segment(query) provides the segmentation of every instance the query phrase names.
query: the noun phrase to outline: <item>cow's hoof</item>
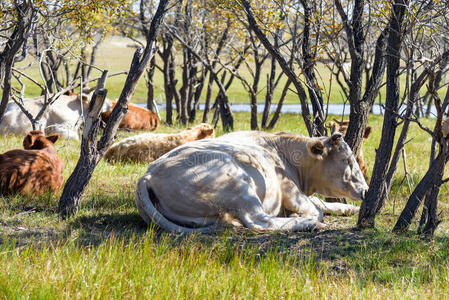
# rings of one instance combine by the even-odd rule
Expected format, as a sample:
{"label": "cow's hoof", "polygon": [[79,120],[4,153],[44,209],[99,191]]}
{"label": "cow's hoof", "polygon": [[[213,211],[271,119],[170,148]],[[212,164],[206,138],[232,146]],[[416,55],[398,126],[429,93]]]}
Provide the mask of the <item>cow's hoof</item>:
{"label": "cow's hoof", "polygon": [[359,206],[350,205],[350,206],[345,209],[344,211],[344,215],[349,216],[349,215],[353,215],[359,212],[360,208]]}
{"label": "cow's hoof", "polygon": [[320,231],[325,229],[326,226],[327,225],[321,222],[316,222],[316,223],[315,227],[311,230],[314,232]]}

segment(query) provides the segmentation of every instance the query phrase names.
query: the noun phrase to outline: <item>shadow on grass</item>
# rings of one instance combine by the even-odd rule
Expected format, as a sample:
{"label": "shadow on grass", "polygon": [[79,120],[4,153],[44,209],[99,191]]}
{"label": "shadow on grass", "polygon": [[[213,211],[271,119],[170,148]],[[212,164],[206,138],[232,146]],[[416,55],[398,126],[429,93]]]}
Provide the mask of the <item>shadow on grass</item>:
{"label": "shadow on grass", "polygon": [[113,211],[96,213],[91,210],[83,211],[63,223],[60,227],[48,226],[23,226],[18,222],[4,223],[0,221],[3,233],[0,237],[0,244],[4,241],[15,241],[16,246],[23,246],[30,244],[43,246],[54,244],[61,244],[74,240],[79,247],[88,246],[98,246],[102,243],[108,241],[112,236],[119,239],[126,244],[140,239],[151,238],[155,244],[163,239],[174,247],[183,247],[186,243],[195,244],[199,247],[210,248],[219,244],[233,250],[245,251],[249,249],[256,252],[263,257],[266,253],[271,252],[288,255],[297,255],[310,254],[319,259],[330,259],[356,251],[360,244],[368,238],[367,234],[347,229],[336,229],[313,233],[305,233],[257,232],[243,228],[225,228],[213,234],[203,234],[183,235],[168,233],[155,226],[150,228],[134,209],[125,209],[121,212]]}
{"label": "shadow on grass", "polygon": [[377,270],[391,268],[407,274],[421,263],[416,258],[426,256],[442,263],[449,259],[449,238],[437,237],[431,242],[422,240],[415,236],[396,236],[388,232],[368,231],[358,231],[353,229],[353,220],[349,218],[328,217],[329,223],[339,221],[338,226],[334,226],[330,229],[315,233],[293,232],[286,233],[278,232],[257,232],[243,228],[224,228],[213,234],[203,234],[183,235],[168,233],[156,227],[149,227],[142,219],[134,208],[123,208],[107,211],[84,210],[67,221],[57,221],[58,226],[24,226],[19,222],[15,223],[0,222],[0,244],[7,244],[14,249],[28,245],[38,248],[43,247],[53,247],[73,242],[76,247],[98,247],[105,243],[114,243],[119,240],[121,244],[136,246],[145,241],[153,243],[156,249],[163,249],[177,253],[185,253],[186,249],[193,249],[210,252],[224,264],[233,264],[236,256],[256,262],[267,257],[278,257],[281,264],[284,258],[295,257],[302,261],[312,260],[318,263],[326,263],[332,273],[344,273],[350,271],[372,272],[368,275],[377,278]]}

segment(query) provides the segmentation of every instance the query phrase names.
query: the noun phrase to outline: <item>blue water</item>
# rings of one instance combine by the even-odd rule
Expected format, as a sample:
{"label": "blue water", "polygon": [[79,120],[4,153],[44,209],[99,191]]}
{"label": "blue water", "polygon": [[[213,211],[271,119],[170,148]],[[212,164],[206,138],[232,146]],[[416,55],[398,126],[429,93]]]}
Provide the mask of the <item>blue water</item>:
{"label": "blue water", "polygon": [[[326,106],[324,112],[330,115],[349,115],[350,107],[349,105],[339,104],[330,104]],[[301,114],[301,105],[297,104],[283,104],[281,111],[282,113],[286,113]],[[250,104],[231,104],[231,110],[234,112],[250,112]],[[374,104],[373,106],[372,113],[376,115],[383,115],[384,109],[380,104]],[[264,104],[258,104],[258,112],[262,113],[264,108]],[[436,116],[436,110],[434,106],[432,106],[431,111],[431,116]],[[277,106],[275,103],[271,107],[270,112],[272,113],[276,110]],[[165,110],[165,103],[157,106],[161,110]],[[200,104],[199,107],[200,110],[204,110],[204,104]],[[401,107],[400,113],[401,112],[406,109],[405,105]],[[313,106],[309,105],[309,110],[312,111],[312,107]],[[146,107],[145,104],[139,104],[143,107]]]}

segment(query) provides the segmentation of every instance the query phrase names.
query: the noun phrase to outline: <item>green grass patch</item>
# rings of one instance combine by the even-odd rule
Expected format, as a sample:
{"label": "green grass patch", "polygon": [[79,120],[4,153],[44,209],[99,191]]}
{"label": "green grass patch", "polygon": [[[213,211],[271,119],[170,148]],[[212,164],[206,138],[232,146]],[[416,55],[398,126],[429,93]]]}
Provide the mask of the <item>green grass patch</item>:
{"label": "green grass patch", "polygon": [[[232,298],[357,298],[407,299],[422,298],[443,299],[449,292],[448,188],[444,185],[440,198],[443,222],[432,241],[421,240],[413,235],[399,237],[389,233],[409,195],[408,186],[399,184],[404,174],[401,162],[396,175],[392,192],[384,210],[376,221],[377,231],[355,232],[356,216],[342,217],[326,216],[327,230],[317,233],[258,233],[243,229],[225,229],[216,234],[181,236],[164,232],[156,227],[149,228],[137,213],[134,202],[135,183],[146,172],[147,164],[110,164],[101,160],[83,196],[79,213],[67,220],[60,219],[56,213],[60,192],[35,198],[13,197],[0,197],[0,298],[11,299],[34,298],[56,299],[67,298],[140,298],[146,299],[189,298],[227,299]],[[430,144],[430,138],[414,124],[409,135],[414,138],[406,147],[408,170],[415,186],[427,169]],[[380,139],[382,118],[378,116],[370,116],[369,123],[374,129],[371,137],[364,144],[365,159],[371,174]],[[68,178],[79,157],[80,142],[60,140],[57,144],[57,150],[65,165],[64,178]],[[274,131],[286,131],[306,134],[304,124],[298,115],[284,114]],[[21,148],[22,136],[1,136],[0,153],[16,148]],[[249,130],[249,113],[235,113],[235,127],[239,130]],[[175,132],[184,128],[177,123],[173,128],[163,124],[158,132]],[[118,140],[134,134],[120,130]],[[426,119],[422,122],[431,127],[434,120]],[[218,135],[224,134],[219,125]]]}

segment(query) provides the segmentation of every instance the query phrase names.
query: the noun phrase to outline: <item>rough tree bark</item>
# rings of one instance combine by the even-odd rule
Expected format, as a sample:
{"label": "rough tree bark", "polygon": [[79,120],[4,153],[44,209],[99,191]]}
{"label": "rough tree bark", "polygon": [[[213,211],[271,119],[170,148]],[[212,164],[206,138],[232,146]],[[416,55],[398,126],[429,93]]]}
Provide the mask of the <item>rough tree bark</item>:
{"label": "rough tree bark", "polygon": [[304,75],[306,79],[308,92],[312,104],[314,119],[314,124],[317,131],[318,135],[325,136],[327,133],[323,111],[324,104],[323,99],[316,75],[314,70],[316,58],[312,53],[311,46],[310,37],[312,14],[312,9],[310,6],[311,1],[301,0],[304,12],[304,24],[302,40],[303,68]]}
{"label": "rough tree bark", "polygon": [[402,27],[407,0],[395,0],[393,7],[393,15],[389,26],[388,45],[386,52],[387,56],[387,84],[386,105],[384,117],[381,141],[376,153],[375,163],[368,193],[362,203],[357,224],[359,228],[374,227],[374,221],[379,201],[379,197],[385,188],[385,182],[387,169],[391,156],[397,124],[397,113],[399,101],[399,78],[400,52],[403,38]]}
{"label": "rough tree bark", "polygon": [[385,69],[385,59],[386,43],[389,26],[387,25],[385,29],[381,32],[376,42],[373,67],[371,75],[367,81],[364,94],[362,98],[363,74],[366,65],[365,48],[364,50],[366,40],[364,30],[363,17],[365,1],[361,0],[354,1],[353,9],[351,13],[351,21],[342,6],[341,2],[336,0],[335,3],[337,10],[342,20],[343,25],[347,38],[348,47],[351,58],[351,63],[350,76],[348,80],[349,89],[348,96],[350,104],[349,126],[344,139],[356,154],[363,140],[364,131],[367,124],[369,113],[373,105],[381,83]]}
{"label": "rough tree bark", "polygon": [[[438,223],[436,215],[436,207],[439,189],[442,182],[442,177],[444,173],[444,169],[448,156],[447,141],[444,146],[440,148],[440,152],[436,159],[432,163],[424,176],[418,184],[410,197],[399,218],[393,229],[393,232],[400,233],[407,231],[419,207],[423,198],[429,191],[429,187],[431,188],[434,201],[431,201],[433,212],[431,221],[435,224],[427,225],[429,228],[433,227],[432,234]],[[428,233],[431,230],[427,229]]]}
{"label": "rough tree bark", "polygon": [[101,88],[101,80],[98,89],[95,93],[96,97],[92,99],[89,106],[88,117],[83,134],[80,158],[73,172],[69,178],[65,186],[59,202],[58,211],[61,216],[65,218],[75,213],[79,208],[80,201],[85,188],[89,181],[97,164],[111,144],[112,144],[120,122],[126,113],[128,104],[136,88],[138,81],[147,67],[150,60],[154,54],[154,44],[169,0],[161,0],[151,22],[147,38],[147,44],[144,50],[139,49],[135,52],[126,81],[120,96],[108,122],[101,138],[97,142],[97,134],[100,121],[99,116],[102,104],[101,98],[106,96],[106,91]]}
{"label": "rough tree bark", "polygon": [[171,61],[170,56],[172,55],[173,39],[170,34],[163,34],[162,43],[163,47],[162,51],[158,52],[163,62],[163,69],[164,87],[166,102],[166,122],[169,126],[173,124],[173,107],[172,107],[174,95],[173,96],[173,91],[171,87],[170,65]]}
{"label": "rough tree bark", "polygon": [[[267,83],[264,109],[262,114],[261,127],[266,130],[268,124],[269,116],[270,111],[275,88],[276,87],[275,83],[276,70],[276,61],[274,57],[271,57],[271,64],[270,73],[267,77]],[[276,46],[276,40],[278,39],[275,39],[275,48]],[[279,81],[276,82],[277,84]]]}
{"label": "rough tree bark", "polygon": [[155,54],[151,59],[149,68],[147,70],[147,79],[146,83],[147,89],[147,109],[151,110],[151,111],[155,112],[154,101],[154,76],[156,65],[155,58]]}

